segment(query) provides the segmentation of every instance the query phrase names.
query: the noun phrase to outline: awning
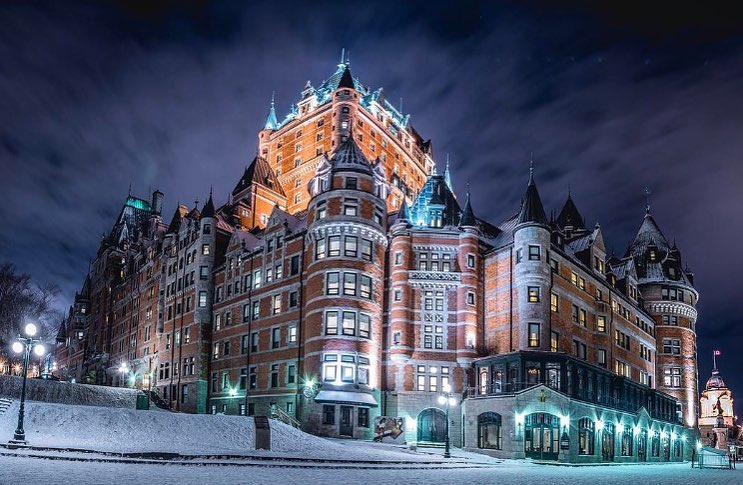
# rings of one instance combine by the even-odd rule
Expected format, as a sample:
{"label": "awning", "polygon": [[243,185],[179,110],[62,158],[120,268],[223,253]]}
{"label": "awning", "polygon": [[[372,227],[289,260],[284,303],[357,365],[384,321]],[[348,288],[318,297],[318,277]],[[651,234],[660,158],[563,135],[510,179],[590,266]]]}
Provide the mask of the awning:
{"label": "awning", "polygon": [[376,407],[378,404],[374,397],[370,394],[360,392],[338,391],[320,390],[315,398],[315,402],[336,402],[356,404],[372,406]]}

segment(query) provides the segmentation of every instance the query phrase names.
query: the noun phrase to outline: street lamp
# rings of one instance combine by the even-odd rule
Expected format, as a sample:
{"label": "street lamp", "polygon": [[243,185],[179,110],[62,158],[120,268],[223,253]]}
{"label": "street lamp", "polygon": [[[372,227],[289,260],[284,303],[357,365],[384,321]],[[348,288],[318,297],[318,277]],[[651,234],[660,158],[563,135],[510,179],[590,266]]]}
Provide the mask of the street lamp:
{"label": "street lamp", "polygon": [[11,444],[24,445],[28,444],[25,438],[24,423],[26,387],[28,368],[32,350],[36,356],[40,357],[44,355],[45,351],[44,346],[40,344],[40,339],[33,338],[37,332],[37,327],[32,323],[28,323],[24,329],[25,337],[19,335],[17,341],[13,343],[12,350],[17,354],[23,353],[23,375],[21,399],[19,409],[17,429],[15,431],[13,439],[8,442]]}
{"label": "street lamp", "polygon": [[438,400],[441,405],[445,405],[446,426],[445,431],[445,447],[444,458],[451,458],[450,447],[449,420],[449,407],[458,404],[451,390],[450,384],[446,384],[441,387],[443,392],[439,397]]}
{"label": "street lamp", "polygon": [[127,363],[122,361],[118,369],[121,374],[121,380],[124,385],[124,388],[126,384],[125,377],[129,370]]}

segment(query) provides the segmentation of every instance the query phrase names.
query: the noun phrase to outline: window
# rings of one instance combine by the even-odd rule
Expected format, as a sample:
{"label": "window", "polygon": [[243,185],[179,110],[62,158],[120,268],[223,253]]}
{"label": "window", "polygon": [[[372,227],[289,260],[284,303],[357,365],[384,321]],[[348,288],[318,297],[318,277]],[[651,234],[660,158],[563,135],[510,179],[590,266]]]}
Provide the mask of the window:
{"label": "window", "polygon": [[256,389],[257,387],[257,367],[254,366],[249,368],[249,383],[250,389]]}
{"label": "window", "polygon": [[663,341],[663,353],[666,354],[680,355],[680,339],[664,338]]}
{"label": "window", "polygon": [[557,294],[553,293],[551,293],[550,298],[550,303],[551,311],[557,313],[559,310],[559,298]]}
{"label": "window", "polygon": [[400,289],[394,289],[394,301],[397,302],[401,301],[402,297],[402,293]]}
{"label": "window", "polygon": [[372,241],[365,239],[361,239],[361,258],[366,261],[372,261]]}
{"label": "window", "polygon": [[356,190],[358,185],[358,179],[355,177],[346,177],[345,182],[345,188],[347,189]]}
{"label": "window", "polygon": [[327,208],[325,202],[321,202],[323,203],[318,203],[316,215],[316,219],[321,220],[327,217]]}
{"label": "window", "polygon": [[200,266],[200,269],[199,276],[201,280],[205,280],[208,279],[209,274],[208,267],[209,266]]}
{"label": "window", "polygon": [[325,258],[326,254],[326,240],[323,238],[316,240],[315,247],[315,256],[316,260],[322,259]]}
{"label": "window", "polygon": [[529,323],[528,346],[531,347],[540,347],[540,323]]}
{"label": "window", "polygon": [[272,329],[272,348],[274,349],[279,348],[281,344],[280,331],[281,331],[280,327],[276,327]]}
{"label": "window", "polygon": [[606,317],[601,315],[597,316],[596,330],[599,332],[606,332]]}
{"label": "window", "polygon": [[203,307],[202,308],[207,306],[207,292],[205,291],[200,291],[199,294],[199,304],[198,302],[199,307]]}
{"label": "window", "polygon": [[358,426],[360,427],[364,427],[368,428],[369,426],[369,408],[361,408],[361,407],[357,409],[358,413]]}
{"label": "window", "polygon": [[289,294],[289,306],[290,308],[294,308],[298,306],[298,292],[296,291],[291,291]]}
{"label": "window", "polygon": [[573,272],[571,275],[571,283],[582,290],[585,290],[586,286],[585,283],[585,279],[579,276],[577,273]]}
{"label": "window", "polygon": [[231,342],[228,340],[223,343],[223,355],[226,356],[230,355]]}
{"label": "window", "polygon": [[370,336],[370,317],[368,314],[360,313],[359,316],[359,336],[367,338],[371,337]]}
{"label": "window", "polygon": [[550,336],[550,351],[554,352],[558,352],[559,350],[559,335],[556,331],[551,331]]}
{"label": "window", "polygon": [[478,447],[484,449],[496,449],[500,450],[502,446],[502,419],[500,414],[492,412],[486,412],[478,415]]}
{"label": "window", "polygon": [[330,405],[324,404],[322,410],[322,424],[327,425],[335,425],[335,405]]}
{"label": "window", "polygon": [[328,239],[328,257],[335,257],[340,256],[340,246],[341,248],[340,236],[329,236]]}
{"label": "window", "polygon": [[669,315],[665,314],[663,315],[662,316],[662,323],[663,325],[667,325],[678,326],[678,316],[674,315]]}
{"label": "window", "polygon": [[620,360],[615,360],[615,373],[622,376],[630,378],[631,376],[631,369],[630,365]]}
{"label": "window", "polygon": [[597,362],[599,366],[606,368],[607,363],[606,356],[607,358],[606,350],[604,349],[598,349],[597,352]]}
{"label": "window", "polygon": [[326,274],[326,295],[338,295],[340,290],[340,280],[339,282],[340,273],[336,272],[331,272]]}
{"label": "window", "polygon": [[401,251],[397,251],[395,254],[394,259],[394,264],[397,266],[402,264],[402,253]]}
{"label": "window", "polygon": [[275,279],[278,280],[282,278],[283,274],[283,265],[281,264],[277,264],[274,269]]}
{"label": "window", "polygon": [[296,381],[296,366],[293,364],[288,364],[287,367],[287,383],[290,384],[294,384]]}
{"label": "window", "polygon": [[291,257],[290,264],[290,275],[294,275],[298,274],[299,270],[299,255],[296,255]]}
{"label": "window", "polygon": [[293,324],[288,326],[287,336],[287,340],[290,345],[296,344],[297,342],[297,326]]}
{"label": "window", "polygon": [[579,455],[593,455],[595,447],[595,426],[593,421],[588,418],[581,418],[578,422],[578,447]]}
{"label": "window", "polygon": [[475,296],[474,292],[467,292],[467,304],[470,305],[475,305]]}
{"label": "window", "polygon": [[581,359],[586,360],[586,344],[576,340],[573,341],[573,346],[574,354],[576,357]]}
{"label": "window", "polygon": [[467,257],[467,267],[470,268],[474,268],[475,266],[475,256],[472,254],[468,254]]}
{"label": "window", "polygon": [[354,273],[347,272],[343,274],[343,294],[345,295],[356,296],[356,280],[357,275]]}
{"label": "window", "polygon": [[357,199],[345,199],[343,205],[343,214],[349,216],[356,216],[358,212],[358,203]]}
{"label": "window", "polygon": [[360,278],[360,289],[359,293],[361,297],[371,299],[372,287],[371,279],[369,276],[361,275]]}
{"label": "window", "polygon": [[523,257],[523,252],[522,248],[520,248],[516,250],[516,264],[518,264],[522,261]]}
{"label": "window", "polygon": [[262,277],[262,273],[260,269],[254,272],[253,277],[253,287],[256,289],[261,287]]}
{"label": "window", "polygon": [[618,330],[615,330],[615,342],[618,346],[623,348],[630,351],[630,340],[631,340],[630,336]]}
{"label": "window", "polygon": [[538,261],[541,259],[541,255],[540,246],[530,245],[528,247],[528,257],[530,261]]}
{"label": "window", "polygon": [[344,252],[344,256],[349,257],[356,257],[358,250],[358,238],[354,236],[345,236]]}
{"label": "window", "polygon": [[272,311],[273,315],[279,314],[281,311],[281,303],[282,299],[280,294],[278,295],[274,295],[272,298]]}
{"label": "window", "polygon": [[271,367],[270,383],[272,388],[280,387],[279,386],[279,364],[272,364]]}
{"label": "window", "polygon": [[551,259],[550,260],[550,264],[552,272],[555,273],[559,274],[559,263],[557,260]]}
{"label": "window", "polygon": [[257,300],[252,302],[252,317],[254,321],[260,317],[260,302],[261,301]]}
{"label": "window", "polygon": [[325,335],[338,335],[338,311],[329,311],[325,313]]}
{"label": "window", "polygon": [[540,287],[530,286],[528,288],[528,302],[532,303],[536,303],[540,301]]}
{"label": "window", "polygon": [[209,255],[210,253],[210,245],[208,244],[203,244],[202,247],[202,255]]}
{"label": "window", "polygon": [[356,313],[351,311],[344,311],[342,314],[342,331],[343,335],[355,335],[356,331]]}

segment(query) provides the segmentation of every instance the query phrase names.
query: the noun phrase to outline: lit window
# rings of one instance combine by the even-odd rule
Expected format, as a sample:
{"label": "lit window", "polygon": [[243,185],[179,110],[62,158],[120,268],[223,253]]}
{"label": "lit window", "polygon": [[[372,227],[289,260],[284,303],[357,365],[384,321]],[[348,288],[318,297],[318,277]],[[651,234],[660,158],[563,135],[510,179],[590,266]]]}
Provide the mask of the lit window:
{"label": "lit window", "polygon": [[540,328],[540,323],[529,323],[528,346],[531,347],[540,347],[540,334],[539,336]]}
{"label": "lit window", "polygon": [[539,287],[529,286],[528,289],[528,302],[533,303],[535,303],[540,301],[540,289]]}

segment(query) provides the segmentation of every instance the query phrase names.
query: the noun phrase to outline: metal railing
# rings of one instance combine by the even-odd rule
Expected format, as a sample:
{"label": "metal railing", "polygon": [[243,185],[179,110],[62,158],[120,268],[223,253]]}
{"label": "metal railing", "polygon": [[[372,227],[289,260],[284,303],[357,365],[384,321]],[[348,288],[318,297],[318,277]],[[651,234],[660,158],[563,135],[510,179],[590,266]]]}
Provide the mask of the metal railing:
{"label": "metal railing", "polygon": [[299,421],[292,416],[285,412],[281,407],[274,403],[271,407],[271,417],[278,420],[283,422],[298,429],[301,429],[301,425]]}

